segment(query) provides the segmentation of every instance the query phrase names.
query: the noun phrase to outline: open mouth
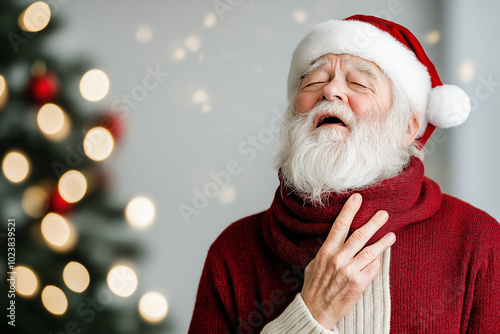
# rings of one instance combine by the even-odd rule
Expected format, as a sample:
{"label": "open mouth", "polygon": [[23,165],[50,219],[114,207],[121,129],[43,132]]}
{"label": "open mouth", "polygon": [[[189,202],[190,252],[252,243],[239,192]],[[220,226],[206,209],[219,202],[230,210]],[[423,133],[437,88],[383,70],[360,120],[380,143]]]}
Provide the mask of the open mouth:
{"label": "open mouth", "polygon": [[325,125],[335,125],[335,124],[346,127],[346,124],[339,118],[335,116],[331,115],[320,115],[316,122],[316,128],[318,128]]}

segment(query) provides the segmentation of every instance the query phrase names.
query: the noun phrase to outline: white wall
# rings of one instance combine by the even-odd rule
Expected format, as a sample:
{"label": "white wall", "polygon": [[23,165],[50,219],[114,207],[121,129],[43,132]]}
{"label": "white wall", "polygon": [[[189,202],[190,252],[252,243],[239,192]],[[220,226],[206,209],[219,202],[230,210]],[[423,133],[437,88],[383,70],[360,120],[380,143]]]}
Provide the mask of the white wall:
{"label": "white wall", "polygon": [[[112,84],[110,93],[101,106],[107,108],[124,94],[135,93],[147,74],[147,67],[159,69],[170,74],[126,116],[127,134],[107,166],[116,173],[114,187],[117,198],[124,203],[136,195],[147,195],[156,203],[157,217],[153,228],[136,234],[147,242],[151,255],[140,273],[141,290],[158,289],[167,295],[170,305],[169,317],[180,333],[186,332],[194,303],[199,277],[209,245],[227,225],[241,217],[269,208],[278,180],[272,162],[276,135],[270,130],[277,115],[273,110],[284,110],[287,72],[293,49],[313,24],[332,18],[342,18],[357,13],[382,15],[406,26],[421,40],[429,32],[437,28],[441,33],[441,42],[436,45],[424,44],[430,58],[434,60],[445,82],[461,84],[455,69],[465,59],[472,59],[476,65],[476,76],[464,87],[472,94],[481,77],[500,79],[499,67],[495,65],[499,46],[489,42],[496,37],[499,25],[493,14],[499,11],[492,1],[445,1],[377,0],[349,1],[333,0],[297,1],[230,1],[240,4],[216,19],[215,25],[209,29],[203,25],[206,14],[215,13],[214,1],[87,1],[68,1],[56,15],[67,22],[52,40],[52,49],[65,57],[88,55],[95,66],[107,72]],[[427,174],[443,185],[443,189],[467,200],[499,217],[498,198],[498,122],[500,115],[495,112],[500,97],[496,89],[472,116],[470,122],[457,130],[446,132],[447,139],[426,157]],[[194,188],[202,190],[211,180],[209,173],[224,171],[233,159],[241,165],[241,172],[230,177],[229,186],[219,198],[214,198],[187,223],[178,210],[182,203],[193,207]],[[193,104],[192,97],[197,89],[205,89],[211,110],[203,113],[201,104]],[[136,41],[136,29],[146,24],[153,31],[153,37],[147,44]],[[200,48],[192,52],[184,45],[186,37],[194,34],[201,42]],[[250,151],[252,137],[260,136],[263,141],[274,138],[270,143],[259,142],[259,150]],[[292,15],[298,8],[308,14],[305,23],[298,23]],[[171,56],[178,46],[186,51],[186,58],[175,62]]]}

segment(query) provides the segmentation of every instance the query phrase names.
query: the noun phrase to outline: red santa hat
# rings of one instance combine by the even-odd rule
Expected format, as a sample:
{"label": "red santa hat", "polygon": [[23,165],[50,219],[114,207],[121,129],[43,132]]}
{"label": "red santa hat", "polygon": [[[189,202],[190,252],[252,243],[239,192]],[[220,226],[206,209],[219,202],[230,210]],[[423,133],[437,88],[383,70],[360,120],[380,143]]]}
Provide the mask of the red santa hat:
{"label": "red santa hat", "polygon": [[396,23],[373,16],[356,15],[342,20],[330,20],[316,25],[312,30],[299,44],[293,54],[288,80],[288,100],[295,98],[301,75],[313,61],[326,54],[350,54],[373,62],[379,66],[391,81],[410,101],[414,109],[422,114],[422,124],[417,137],[422,148],[436,127],[445,128],[456,126],[464,122],[468,116],[471,108],[470,99],[462,89],[453,85],[443,85],[433,64],[426,55],[422,46],[413,34],[406,28]]}

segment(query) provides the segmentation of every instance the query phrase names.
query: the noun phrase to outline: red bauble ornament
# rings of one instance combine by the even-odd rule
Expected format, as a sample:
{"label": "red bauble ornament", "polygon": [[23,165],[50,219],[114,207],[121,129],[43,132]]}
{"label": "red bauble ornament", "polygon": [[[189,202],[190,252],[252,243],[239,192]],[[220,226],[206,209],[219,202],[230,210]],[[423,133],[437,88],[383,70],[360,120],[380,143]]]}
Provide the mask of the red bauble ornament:
{"label": "red bauble ornament", "polygon": [[29,98],[33,101],[41,104],[50,102],[55,100],[59,93],[60,88],[59,79],[53,74],[48,72],[43,75],[33,77],[28,84],[27,91]]}
{"label": "red bauble ornament", "polygon": [[121,114],[114,114],[110,113],[101,118],[96,125],[105,128],[111,133],[115,142],[119,142],[123,136],[124,132],[124,123],[120,115]]}
{"label": "red bauble ornament", "polygon": [[49,209],[50,211],[58,213],[63,214],[71,210],[72,210],[73,204],[68,202],[63,199],[59,192],[57,188],[55,188],[52,192],[50,198]]}

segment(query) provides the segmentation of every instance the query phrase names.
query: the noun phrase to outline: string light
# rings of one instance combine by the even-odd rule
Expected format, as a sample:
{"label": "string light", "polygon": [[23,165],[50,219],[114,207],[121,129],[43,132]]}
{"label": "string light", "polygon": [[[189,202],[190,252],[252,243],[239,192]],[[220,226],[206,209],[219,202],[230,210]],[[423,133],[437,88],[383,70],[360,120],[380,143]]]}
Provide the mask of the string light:
{"label": "string light", "polygon": [[58,185],[58,189],[61,196],[66,202],[73,203],[77,202],[82,199],[86,192],[87,188],[87,181],[84,175],[80,172],[76,170],[70,170],[61,176]]}
{"label": "string light", "polygon": [[28,32],[37,32],[43,29],[47,26],[49,22],[51,17],[51,13],[50,8],[44,1],[39,1],[34,3],[24,10],[21,14],[18,19],[18,24],[21,29]]}
{"label": "string light", "polygon": [[138,306],[139,312],[143,319],[151,323],[157,323],[163,320],[166,316],[168,312],[168,304],[166,298],[161,294],[157,292],[152,291],[144,294],[141,298]]}
{"label": "string light", "polygon": [[47,285],[43,290],[41,295],[42,299],[42,302],[44,306],[49,312],[57,315],[61,315],[65,313],[66,309],[67,309],[68,303],[66,296],[62,290],[58,287],[51,285]]}
{"label": "string light", "polygon": [[5,105],[8,99],[8,88],[5,79],[1,74],[0,77],[0,109]]}
{"label": "string light", "polygon": [[81,264],[77,262],[73,261],[68,263],[65,267],[63,271],[63,279],[68,288],[76,292],[80,293],[84,291],[88,286],[90,281],[90,277],[88,272],[86,268]]}
{"label": "string light", "polygon": [[461,81],[464,83],[470,82],[474,77],[475,75],[475,65],[473,61],[471,60],[464,60],[459,66],[458,71],[458,75]]}
{"label": "string light", "polygon": [[305,11],[301,9],[298,9],[293,12],[293,16],[294,20],[298,23],[304,23],[307,19],[308,16],[306,11]]}
{"label": "string light", "polygon": [[173,52],[172,56],[172,60],[178,62],[176,61],[180,61],[186,58],[186,52],[184,48],[182,47],[177,47]]}
{"label": "string light", "polygon": [[125,211],[125,215],[128,222],[131,226],[136,228],[143,229],[149,227],[153,223],[155,216],[155,209],[154,205],[151,200],[145,197],[136,197],[131,200],[128,204]]}
{"label": "string light", "polygon": [[40,129],[44,134],[51,135],[55,134],[60,131],[63,127],[65,117],[64,113],[60,107],[52,103],[48,103],[43,106],[40,109],[37,116],[37,122]]}
{"label": "string light", "polygon": [[203,23],[206,28],[210,28],[214,26],[216,23],[217,19],[216,15],[212,12],[210,12],[205,15]]}
{"label": "string light", "polygon": [[109,130],[105,128],[101,127],[96,127],[89,130],[84,138],[83,147],[86,154],[90,159],[97,161],[101,161],[105,159],[110,155],[112,151],[114,146],[114,142],[113,137]]}
{"label": "string light", "polygon": [[102,70],[96,69],[92,69],[85,73],[82,77],[80,83],[80,92],[83,97],[87,100],[92,102],[96,102],[102,100],[106,96],[108,92],[110,87],[110,83],[108,77]]}
{"label": "string light", "polygon": [[145,25],[143,25],[138,28],[136,32],[136,39],[140,42],[144,43],[150,41],[153,37],[153,32],[149,26]]}
{"label": "string light", "polygon": [[9,151],[5,156],[2,163],[2,169],[5,176],[8,180],[14,183],[18,183],[22,181],[27,177],[30,170],[30,164],[28,158],[22,153],[18,151]]}
{"label": "string light", "polygon": [[48,208],[49,204],[49,196],[47,192],[43,187],[37,186],[31,186],[23,192],[22,203],[22,207],[26,214],[32,218],[39,218],[45,213]]}
{"label": "string light", "polygon": [[107,282],[108,286],[112,292],[121,297],[128,297],[136,291],[138,283],[137,275],[135,273],[133,269],[128,266],[124,265],[115,265],[109,272],[107,278]]}
{"label": "string light", "polygon": [[12,272],[15,272],[16,292],[22,296],[29,297],[33,295],[37,292],[38,284],[38,280],[35,274],[32,270],[27,267],[23,266],[16,266]]}
{"label": "string light", "polygon": [[439,30],[433,30],[429,32],[424,36],[424,41],[429,44],[432,45],[439,43],[441,36]]}
{"label": "string light", "polygon": [[189,51],[194,52],[198,51],[199,50],[201,46],[201,42],[200,38],[196,35],[190,35],[186,37],[184,41],[184,45]]}
{"label": "string light", "polygon": [[49,247],[56,251],[60,252],[64,252],[68,251],[74,247],[76,243],[77,239],[77,234],[74,226],[61,216],[55,213],[48,213],[43,219],[41,225],[41,232]]}

